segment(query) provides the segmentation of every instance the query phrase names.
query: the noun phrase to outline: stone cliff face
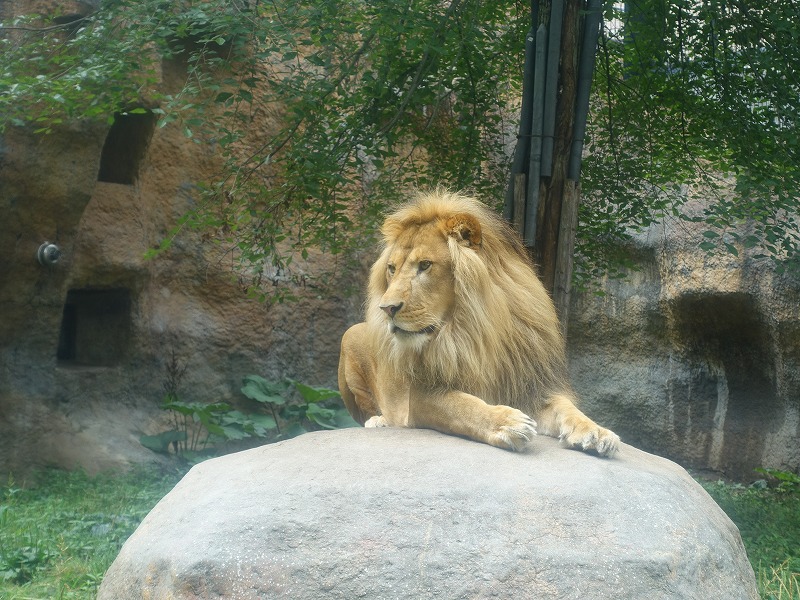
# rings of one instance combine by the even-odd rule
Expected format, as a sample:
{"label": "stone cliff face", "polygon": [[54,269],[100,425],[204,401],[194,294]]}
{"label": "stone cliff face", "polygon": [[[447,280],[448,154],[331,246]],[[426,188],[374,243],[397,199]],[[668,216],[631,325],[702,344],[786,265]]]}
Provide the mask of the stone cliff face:
{"label": "stone cliff face", "polygon": [[[341,332],[359,317],[359,298],[318,298],[314,290],[298,290],[298,303],[269,306],[244,298],[221,251],[192,232],[182,234],[166,253],[148,261],[143,253],[156,246],[192,203],[194,186],[220,165],[213,147],[191,143],[176,128],[155,129],[151,120],[133,118],[111,128],[78,125],[44,136],[10,128],[0,142],[0,279],[0,471],[23,471],[44,466],[81,467],[93,472],[155,457],[137,441],[142,433],[157,433],[166,361],[173,350],[188,367],[181,390],[184,400],[213,401],[240,398],[241,377],[253,373],[276,379],[287,375],[312,384],[334,385]],[[50,267],[37,263],[37,249],[45,240],[59,246],[62,257]]]}
{"label": "stone cliff face", "polygon": [[757,478],[752,469],[761,465],[797,471],[800,463],[800,280],[786,275],[776,275],[771,265],[752,258],[752,252],[740,247],[738,255],[708,256],[696,247],[702,228],[678,222],[670,226],[662,224],[639,236],[630,249],[641,269],[626,280],[603,282],[603,297],[588,293],[577,297],[572,307],[568,344],[574,383],[591,412],[596,412],[629,443],[675,458],[687,465],[723,471],[734,477]]}

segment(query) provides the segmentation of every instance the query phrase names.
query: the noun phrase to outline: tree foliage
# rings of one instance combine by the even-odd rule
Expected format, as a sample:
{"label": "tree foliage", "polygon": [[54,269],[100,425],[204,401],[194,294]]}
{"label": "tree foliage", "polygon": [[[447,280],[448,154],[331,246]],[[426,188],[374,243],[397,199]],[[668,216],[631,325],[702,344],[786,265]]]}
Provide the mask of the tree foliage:
{"label": "tree foliage", "polygon": [[[203,184],[199,207],[178,225],[214,228],[244,261],[254,286],[306,277],[292,266],[315,248],[334,256],[346,256],[351,249],[363,247],[383,208],[409,187],[443,184],[499,198],[505,181],[504,157],[506,104],[517,96],[516,75],[524,31],[519,29],[521,4],[485,3],[472,0],[391,2],[331,1],[257,3],[241,0],[167,3],[152,1],[111,0],[75,24],[71,33],[19,20],[5,29],[0,87],[7,124],[33,124],[43,132],[70,118],[110,118],[119,110],[150,110],[159,114],[159,126],[178,125],[197,142],[216,144],[227,161],[225,171]],[[187,75],[179,89],[169,90],[158,79],[165,61],[183,61]],[[247,132],[269,113],[277,113],[283,125],[262,138]]]}
{"label": "tree foliage", "polygon": [[617,240],[662,218],[676,218],[705,223],[706,229],[698,244],[707,251],[722,248],[736,255],[744,248],[756,248],[755,257],[773,257],[778,271],[799,266],[800,228],[797,219],[800,194],[800,153],[797,106],[800,101],[800,6],[789,0],[744,2],[641,0],[608,8],[597,64],[592,126],[584,172],[580,245],[584,254],[607,259]]}
{"label": "tree foliage", "polygon": [[[382,210],[411,186],[445,184],[499,200],[506,184],[509,140],[520,93],[524,40],[530,17],[527,1],[407,0],[401,3],[354,0],[259,1],[253,0],[163,1],[104,0],[93,13],[77,18],[54,15],[5,19],[0,32],[0,127],[29,126],[46,133],[74,119],[111,120],[120,112],[153,111],[162,127],[181,127],[188,138],[218,148],[226,166],[199,186],[197,207],[176,226],[210,228],[243,263],[246,281],[258,290],[283,281],[309,282],[302,262],[315,250],[344,259],[366,244]],[[627,7],[609,6],[596,69],[596,86],[583,174],[578,266],[588,276],[608,268],[619,240],[665,216],[705,221],[708,233],[699,242],[705,249],[759,247],[782,268],[797,263],[798,143],[797,126],[800,14],[792,0],[741,2],[641,0]],[[709,200],[699,213],[687,205],[687,186]],[[281,124],[264,132],[265,114]],[[733,228],[744,221],[751,225],[747,237]],[[163,74],[168,71],[181,76],[168,83]]]}

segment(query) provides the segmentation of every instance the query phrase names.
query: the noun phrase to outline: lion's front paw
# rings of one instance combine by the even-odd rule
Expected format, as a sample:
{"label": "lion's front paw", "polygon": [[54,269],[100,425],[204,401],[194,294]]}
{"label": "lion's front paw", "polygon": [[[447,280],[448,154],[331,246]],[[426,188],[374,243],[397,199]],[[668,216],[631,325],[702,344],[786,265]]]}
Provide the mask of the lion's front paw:
{"label": "lion's front paw", "polygon": [[537,425],[535,421],[526,414],[516,409],[504,406],[498,406],[494,408],[500,413],[498,421],[488,439],[488,443],[498,447],[515,451],[521,451],[527,448],[533,438],[537,433],[536,429]]}
{"label": "lion's front paw", "polygon": [[592,450],[597,452],[600,456],[609,457],[613,456],[618,452],[620,444],[620,438],[613,432],[609,430],[592,423],[587,423],[578,425],[573,428],[561,432],[559,439],[563,445],[574,448],[579,448],[585,451]]}
{"label": "lion's front paw", "polygon": [[364,426],[365,428],[382,427],[387,427],[389,426],[385,418],[381,415],[377,415],[370,418],[365,422]]}

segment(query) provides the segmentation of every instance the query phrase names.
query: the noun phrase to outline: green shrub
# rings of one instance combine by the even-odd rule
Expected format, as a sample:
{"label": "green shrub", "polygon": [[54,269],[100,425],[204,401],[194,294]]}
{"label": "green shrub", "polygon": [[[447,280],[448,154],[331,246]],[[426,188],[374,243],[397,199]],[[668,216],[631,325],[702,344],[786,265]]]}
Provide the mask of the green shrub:
{"label": "green shrub", "polygon": [[[301,433],[317,429],[335,429],[359,426],[352,418],[342,404],[341,397],[338,391],[322,387],[313,387],[288,378],[283,382],[273,382],[257,375],[249,375],[244,378],[242,393],[250,399],[266,407],[272,415],[279,438],[293,437]],[[293,396],[293,390],[298,396]]]}
{"label": "green shrub", "polygon": [[748,486],[720,481],[711,483],[701,481],[704,487],[738,527],[750,560],[758,577],[762,599],[800,600],[800,477],[792,473],[774,470],[758,469],[766,478]]}
{"label": "green shrub", "polygon": [[179,399],[176,386],[169,390],[159,408],[169,412],[171,427],[156,435],[140,436],[140,442],[154,452],[173,453],[191,462],[224,453],[234,443],[246,440],[254,440],[266,443],[294,437],[311,430],[344,428],[358,426],[343,406],[339,392],[328,388],[311,386],[290,379],[280,382],[271,381],[257,375],[249,375],[244,378],[241,390],[255,410],[245,412],[223,402],[214,403],[186,402]]}

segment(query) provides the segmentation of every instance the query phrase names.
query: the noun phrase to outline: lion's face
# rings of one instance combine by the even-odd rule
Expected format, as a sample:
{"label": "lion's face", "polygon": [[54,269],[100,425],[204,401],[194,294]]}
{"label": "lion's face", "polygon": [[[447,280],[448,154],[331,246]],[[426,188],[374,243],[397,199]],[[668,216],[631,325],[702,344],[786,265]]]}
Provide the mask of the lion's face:
{"label": "lion's face", "polygon": [[401,233],[392,245],[386,248],[379,264],[384,271],[385,291],[380,298],[378,306],[382,312],[388,328],[397,343],[419,346],[435,336],[448,321],[452,312],[454,301],[454,280],[451,256],[446,235],[437,223],[427,223],[418,227],[410,228]]}
{"label": "lion's face", "polygon": [[382,231],[387,245],[373,267],[370,279],[370,321],[375,325],[385,325],[396,347],[420,350],[432,339],[438,338],[450,322],[457,307],[457,286],[466,254],[476,257],[481,245],[481,225],[473,215],[458,212],[448,213],[434,212],[429,215],[415,215],[408,218],[401,212],[386,220]]}

